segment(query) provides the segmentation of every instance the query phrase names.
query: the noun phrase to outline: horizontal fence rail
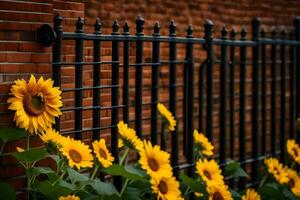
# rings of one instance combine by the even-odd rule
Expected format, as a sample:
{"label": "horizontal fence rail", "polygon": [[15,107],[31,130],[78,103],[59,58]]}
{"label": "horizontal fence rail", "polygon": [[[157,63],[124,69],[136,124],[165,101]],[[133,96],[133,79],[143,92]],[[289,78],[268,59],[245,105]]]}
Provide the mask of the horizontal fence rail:
{"label": "horizontal fence rail", "polygon": [[[141,138],[149,138],[153,144],[158,144],[171,153],[171,162],[174,169],[174,173],[177,177],[180,170],[186,170],[189,175],[193,175],[195,162],[193,144],[193,130],[197,129],[205,134],[214,143],[216,156],[222,167],[231,159],[238,160],[251,175],[252,179],[242,179],[238,182],[241,186],[245,184],[257,184],[259,167],[264,157],[277,154],[284,163],[285,139],[296,137],[296,120],[300,112],[300,67],[300,18],[295,18],[293,30],[283,29],[279,31],[275,28],[268,32],[262,26],[259,18],[253,19],[251,34],[245,28],[228,30],[224,25],[220,32],[220,39],[214,37],[214,23],[208,19],[204,24],[204,38],[193,37],[193,27],[188,25],[185,38],[178,36],[175,21],[169,23],[169,35],[163,37],[160,33],[161,28],[159,23],[154,23],[152,35],[144,35],[144,19],[139,16],[136,20],[135,35],[130,34],[130,26],[125,22],[121,31],[117,21],[113,21],[111,34],[103,34],[101,30],[102,26],[98,18],[94,23],[94,33],[84,33],[84,19],[78,18],[74,28],[76,32],[63,32],[62,18],[59,14],[55,16],[53,29],[56,35],[52,49],[53,54],[52,75],[55,86],[61,87],[63,94],[72,93],[73,105],[61,108],[64,114],[70,112],[74,114],[72,128],[63,129],[64,121],[57,119],[55,128],[63,134],[72,135],[77,139],[87,139],[85,133],[90,132],[92,140],[100,139],[104,130],[109,135],[112,153],[118,163],[118,135],[117,124],[120,119],[136,129],[137,135]],[[161,138],[160,119],[157,109],[158,102],[164,103],[174,115],[177,121],[176,129],[171,133],[165,144]],[[65,86],[64,70],[69,67],[74,69],[73,85]],[[64,58],[63,48],[69,45],[74,47],[74,60]],[[87,111],[91,111],[91,122],[89,127],[85,126]],[[105,49],[111,52],[111,59],[103,58],[101,52]],[[104,82],[102,75],[104,70],[110,72],[109,81]],[[92,73],[91,80],[85,80],[86,67]],[[91,92],[91,105],[86,103],[86,92]],[[122,181],[119,177],[114,177],[114,183],[120,188]],[[167,47],[167,55],[162,55],[162,49]],[[92,81],[92,85],[85,85],[85,81]],[[151,52],[149,56],[145,51],[146,47]],[[101,121],[105,112],[107,120]],[[234,185],[236,181],[231,179],[230,184]],[[11,112],[1,112],[1,116]],[[93,49],[88,53],[86,49]],[[92,59],[86,59],[87,55]]]}

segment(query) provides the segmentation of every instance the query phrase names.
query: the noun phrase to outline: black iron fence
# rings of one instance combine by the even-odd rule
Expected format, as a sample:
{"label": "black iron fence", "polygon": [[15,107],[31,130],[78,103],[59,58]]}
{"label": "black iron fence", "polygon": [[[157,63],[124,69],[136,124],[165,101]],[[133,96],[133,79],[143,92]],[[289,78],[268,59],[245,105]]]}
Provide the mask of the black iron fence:
{"label": "black iron fence", "polygon": [[[294,27],[288,34],[284,28],[279,32],[274,28],[270,34],[262,28],[258,17],[252,21],[252,40],[247,39],[247,31],[243,27],[239,33],[234,28],[229,34],[225,26],[221,31],[221,39],[213,38],[213,23],[207,19],[204,25],[205,34],[203,38],[193,38],[193,28],[189,25],[185,37],[176,37],[176,26],[174,22],[169,23],[169,36],[160,36],[160,24],[155,23],[152,35],[143,35],[144,21],[140,16],[136,20],[136,35],[129,34],[129,27],[126,22],[120,34],[119,25],[114,21],[111,35],[102,34],[99,19],[94,26],[94,33],[83,33],[83,19],[78,19],[75,32],[63,32],[62,25],[62,19],[58,14],[54,20],[54,29],[56,37],[53,49],[53,78],[56,86],[61,86],[61,71],[66,66],[75,66],[75,88],[62,90],[63,92],[74,91],[75,95],[75,102],[74,107],[63,107],[63,111],[74,111],[74,130],[64,132],[70,134],[74,134],[76,139],[81,139],[82,132],[91,131],[93,139],[98,139],[102,130],[111,128],[111,150],[116,162],[118,162],[118,131],[116,125],[120,119],[128,123],[133,121],[138,136],[143,137],[143,122],[149,119],[151,126],[150,136],[152,143],[157,144],[159,140],[159,132],[157,106],[160,86],[159,81],[160,65],[169,65],[169,82],[167,86],[169,93],[168,104],[170,110],[178,120],[177,128],[171,135],[171,159],[175,175],[182,169],[187,169],[187,174],[192,175],[195,162],[193,152],[193,129],[197,128],[205,133],[210,140],[217,140],[218,158],[223,166],[229,158],[238,158],[242,165],[251,164],[251,182],[255,183],[258,179],[259,163],[268,155],[279,155],[284,162],[285,139],[289,137],[294,138],[296,134],[295,121],[300,112],[299,102],[300,98],[300,18],[294,20]],[[75,41],[75,62],[65,62],[61,60],[62,48],[62,41]],[[147,65],[151,70],[151,102],[146,103],[143,98],[143,70]],[[86,65],[93,65],[93,85],[89,87],[83,87],[83,70]],[[134,67],[134,118],[130,119],[130,83],[129,70]],[[101,85],[101,65],[111,65],[111,84]],[[111,42],[111,60],[101,60],[101,46],[102,42]],[[92,42],[93,50],[93,61],[89,62],[83,60],[86,40]],[[101,93],[102,89],[111,89],[111,106],[101,106]],[[92,110],[92,127],[88,129],[83,128],[83,110]],[[111,110],[111,122],[109,126],[102,126],[99,113],[103,110]],[[146,62],[143,58],[143,48],[146,43],[152,43],[152,58],[150,62]],[[83,92],[87,90],[92,90],[92,106],[87,107],[83,105]],[[160,50],[163,43],[167,43],[169,50],[169,58],[165,60],[160,58]],[[177,46],[184,43],[186,52],[185,59],[178,59]],[[205,57],[194,54],[195,46],[201,46],[206,53]],[[143,106],[150,106],[151,118],[144,119]],[[183,81],[180,85],[177,79],[179,75],[177,71],[179,66],[183,68]],[[135,62],[130,62],[129,52],[135,49]],[[215,74],[219,74],[218,88],[215,87]],[[182,118],[179,119],[178,107],[183,107]],[[195,68],[195,57],[201,60],[201,64]],[[216,126],[219,130],[218,139],[214,133]],[[58,120],[55,128],[59,129],[62,122]],[[182,98],[177,93],[179,88],[182,88]],[[247,113],[250,113],[250,124],[248,124]],[[214,119],[217,111],[218,124]],[[179,157],[181,150],[185,158]],[[216,102],[216,93],[220,99]],[[182,143],[178,138],[182,134]],[[119,70],[122,66],[122,76]],[[194,82],[195,76],[199,82]]]}

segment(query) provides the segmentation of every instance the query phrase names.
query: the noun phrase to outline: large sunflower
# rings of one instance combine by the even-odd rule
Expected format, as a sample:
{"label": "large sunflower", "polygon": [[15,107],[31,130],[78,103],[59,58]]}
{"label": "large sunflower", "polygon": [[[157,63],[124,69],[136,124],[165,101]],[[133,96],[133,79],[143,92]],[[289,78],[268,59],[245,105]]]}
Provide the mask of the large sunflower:
{"label": "large sunflower", "polygon": [[80,198],[74,195],[70,195],[66,196],[60,196],[58,200],[80,200]]}
{"label": "large sunflower", "polygon": [[213,151],[214,147],[206,137],[201,133],[200,133],[195,129],[193,134],[194,140],[195,146],[196,144],[197,150],[198,150],[204,155],[208,156],[212,156],[213,155]]}
{"label": "large sunflower", "polygon": [[60,116],[61,112],[59,108],[62,106],[61,97],[61,92],[58,87],[53,87],[53,81],[50,79],[44,80],[42,76],[37,82],[35,78],[32,74],[27,84],[24,79],[20,79],[16,80],[14,85],[12,86],[11,91],[13,97],[9,98],[7,102],[10,104],[8,108],[11,110],[15,110],[14,120],[17,126],[26,130],[30,133],[34,133],[46,131],[48,127],[55,123],[54,118]]}
{"label": "large sunflower", "polygon": [[296,162],[299,164],[300,164],[300,149],[299,145],[294,141],[296,140],[288,140],[287,143],[287,151],[288,153],[295,161]]}
{"label": "large sunflower", "polygon": [[39,135],[41,140],[45,143],[53,143],[58,145],[62,145],[63,141],[63,136],[53,129],[52,128],[48,128],[45,132]]}
{"label": "large sunflower", "polygon": [[233,200],[232,196],[228,188],[225,184],[221,184],[217,182],[211,182],[207,187],[207,191],[209,195],[209,196],[208,200]]}
{"label": "large sunflower", "polygon": [[[123,144],[129,148],[133,149],[139,152],[140,151],[143,149],[143,142],[138,138],[134,129],[129,128],[127,124],[122,121],[120,121],[117,126],[118,126],[118,131],[123,142]],[[120,143],[121,142],[118,142],[118,146]]]}
{"label": "large sunflower", "polygon": [[159,103],[158,102],[157,107],[159,112],[162,117],[163,117],[164,121],[168,123],[169,129],[170,131],[174,131],[174,129],[175,131],[176,121],[173,115],[172,114],[163,104]]}
{"label": "large sunflower", "polygon": [[247,189],[245,194],[242,196],[242,200],[261,200],[261,198],[259,194],[253,189]]}
{"label": "large sunflower", "polygon": [[268,158],[267,160],[266,158],[264,162],[267,168],[267,171],[271,174],[272,174],[276,181],[280,183],[280,184],[284,184],[289,182],[289,178],[287,173],[282,164],[275,158]]}
{"label": "large sunflower", "polygon": [[287,174],[288,172],[289,181],[289,185],[291,190],[296,196],[300,197],[300,178],[296,171],[291,169],[286,169]]}
{"label": "large sunflower", "polygon": [[200,159],[196,164],[196,170],[199,175],[203,181],[207,184],[209,184],[213,181],[215,182],[224,183],[223,179],[224,179],[222,175],[220,174],[222,173],[220,168],[216,161],[212,159],[213,160],[208,161],[207,159]]}
{"label": "large sunflower", "polygon": [[144,170],[152,177],[162,177],[160,176],[168,177],[172,176],[172,170],[169,159],[170,158],[170,154],[164,151],[162,151],[158,145],[152,146],[151,142],[147,141],[149,142],[144,141],[144,147],[145,148],[140,151],[140,156],[139,163]]}
{"label": "large sunflower", "polygon": [[181,197],[181,193],[179,189],[179,184],[174,177],[161,177],[155,178],[157,177],[152,177],[152,178],[150,181],[152,190],[155,195],[156,193],[157,199],[158,200],[173,200],[182,199]]}
{"label": "large sunflower", "polygon": [[114,158],[108,150],[106,146],[105,141],[104,139],[100,139],[99,141],[94,141],[93,144],[93,149],[96,156],[101,165],[105,168],[107,168],[111,166],[113,161],[114,161]]}
{"label": "large sunflower", "polygon": [[89,148],[89,147],[80,141],[72,139],[68,139],[70,140],[65,140],[63,144],[62,143],[61,151],[64,156],[68,159],[68,163],[70,167],[74,167],[74,166],[78,169],[88,167],[92,167],[93,165],[93,157]]}

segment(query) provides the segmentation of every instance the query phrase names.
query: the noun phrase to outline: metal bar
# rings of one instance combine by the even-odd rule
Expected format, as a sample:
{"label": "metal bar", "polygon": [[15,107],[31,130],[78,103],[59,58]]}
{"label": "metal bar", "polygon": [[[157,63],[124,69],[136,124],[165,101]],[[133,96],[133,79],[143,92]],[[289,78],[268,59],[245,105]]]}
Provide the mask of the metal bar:
{"label": "metal bar", "polygon": [[[177,104],[176,106],[177,98],[176,92],[177,72],[176,65],[175,63],[171,63],[169,67],[170,67],[170,72],[169,81],[170,85],[169,92],[169,104],[170,110],[172,113],[174,117],[177,122],[175,129],[172,133],[172,149],[171,160],[172,166],[177,166],[178,164],[178,153],[179,155],[178,148],[178,128],[177,109]],[[176,56],[177,52],[176,47],[176,43],[174,42],[170,42],[169,47],[169,60],[171,61],[176,60]],[[172,37],[176,37],[176,24],[172,20],[169,26],[169,36]],[[173,168],[174,176],[178,177],[179,170]]]}
{"label": "metal bar", "polygon": [[[128,123],[129,121],[129,109],[130,105],[129,92],[129,41],[124,41],[123,44],[123,106],[124,104],[123,113],[123,119],[125,123]],[[126,21],[123,27],[123,35],[129,35],[129,26],[127,22]]]}
{"label": "metal bar", "polygon": [[198,91],[199,95],[198,102],[199,109],[198,126],[198,130],[201,132],[203,132],[203,117],[204,111],[203,107],[204,107],[203,103],[204,89],[203,85],[204,83],[204,71],[207,61],[207,59],[205,59],[201,64],[199,68],[199,76]]}
{"label": "metal bar", "polygon": [[206,43],[207,61],[206,77],[207,81],[207,91],[206,89],[207,95],[207,107],[206,112],[207,116],[206,123],[206,133],[209,140],[212,141],[213,137],[212,138],[213,124],[213,93],[214,95],[213,88],[213,72],[214,62],[213,43],[213,37],[212,33],[213,25],[212,21],[208,20],[204,23],[205,35]]}
{"label": "metal bar", "polygon": [[[193,48],[194,48],[192,43],[188,43],[186,47],[186,59],[188,62],[187,66],[186,64],[187,77],[186,81],[187,91],[187,111],[186,109],[187,115],[187,163],[193,164],[194,162],[194,151],[193,153],[194,147],[193,135],[194,127],[194,76],[194,61]],[[187,37],[190,38],[192,37],[193,30],[191,25],[190,24],[187,30]],[[187,174],[191,177],[194,173],[194,168],[188,168]]]}
{"label": "metal bar", "polygon": [[[262,78],[261,87],[262,94],[261,97],[262,107],[261,111],[262,121],[261,133],[262,139],[261,137],[262,142],[261,151],[261,155],[264,155],[266,152],[266,83],[266,46],[267,45],[263,44],[261,46],[261,58],[262,62],[261,67],[261,80]],[[262,27],[261,32],[261,38],[264,38],[266,33],[265,32],[265,31]]]}
{"label": "metal bar", "polygon": [[[226,163],[226,146],[227,126],[226,121],[227,121],[226,117],[227,101],[227,45],[222,44],[224,45],[221,45],[221,57],[220,82],[220,116],[219,120],[220,128],[220,156],[220,163],[222,164]],[[227,35],[228,31],[224,25],[221,31],[222,39],[226,40],[227,39]]]}
{"label": "metal bar", "polygon": [[[76,64],[75,67],[75,88],[82,88],[83,84],[83,66],[80,64]],[[76,62],[82,62],[83,58],[83,39],[79,38],[75,40],[75,56]],[[78,109],[76,110],[75,111],[75,131],[82,130],[82,109]],[[83,95],[82,90],[76,90],[75,93],[75,107],[82,107],[82,103]],[[83,20],[79,17],[76,23],[76,29],[75,33],[79,35],[83,35]],[[82,139],[82,135],[78,133],[75,133],[75,139],[81,140]]]}
{"label": "metal bar", "polygon": [[[290,134],[290,138],[295,138],[296,134],[296,106],[295,108],[296,102],[296,82],[295,58],[295,48],[294,46],[290,46],[289,48],[290,66]],[[293,40],[295,31],[293,28],[290,33],[290,40]]]}
{"label": "metal bar", "polygon": [[[54,18],[53,22],[54,22],[53,30],[55,31],[56,35],[52,51],[53,58],[52,59],[53,63],[60,62],[61,60],[61,40],[63,32],[61,24],[62,22],[62,18],[58,13]],[[53,85],[56,87],[61,87],[61,65],[59,64],[52,64],[52,76],[54,83]],[[58,118],[55,118],[55,123],[53,127],[54,128],[58,131],[60,131],[60,117],[56,117]]]}
{"label": "metal bar", "polygon": [[[135,87],[136,91],[135,95],[135,117],[137,121],[136,122],[135,127],[138,137],[142,137],[142,120],[140,120],[142,117],[142,86],[143,84],[142,79],[143,73],[142,66],[137,66],[136,68]],[[143,41],[141,40],[137,40],[136,43],[136,63],[142,63],[143,61]],[[136,20],[136,35],[141,37],[145,34],[143,33],[144,19],[140,16],[138,16]]]}
{"label": "metal bar", "polygon": [[[296,48],[296,67],[295,65],[296,71],[295,70],[296,78],[296,90],[295,88],[296,94],[296,117],[298,118],[300,115],[300,78],[300,48],[298,45]],[[300,16],[299,16],[294,19],[295,35],[295,40],[298,42],[300,42]],[[300,132],[298,129],[297,131],[297,141],[299,144],[300,140]]]}
{"label": "metal bar", "polygon": [[[241,45],[240,50],[240,111],[240,115],[239,120],[240,118],[239,137],[239,159],[240,163],[244,162],[246,159],[246,150],[245,152],[246,147],[245,143],[246,135],[245,136],[246,130],[246,126],[245,122],[246,118],[246,100],[245,96],[246,90],[246,81],[245,83],[246,75],[246,64],[245,64],[247,56],[246,47]],[[245,28],[243,27],[241,31],[241,40],[245,40],[247,32]],[[246,182],[245,178],[240,178],[240,185],[239,183],[240,188],[243,188]],[[242,166],[245,170],[245,165],[241,165]]]}
{"label": "metal bar", "polygon": [[[286,65],[285,61],[286,59],[285,54],[286,48],[284,44],[283,43],[280,47],[281,65],[281,82],[280,86],[281,90],[280,101],[281,106],[280,107],[280,116],[281,114],[280,121],[280,147],[281,155],[280,153],[281,162],[284,162],[285,158],[285,140],[286,122],[285,124],[286,118],[285,120],[286,114],[286,79],[285,81],[286,75]],[[281,38],[284,39],[285,39],[286,33],[285,29],[283,28],[282,27],[281,34]]]}
{"label": "metal bar", "polygon": [[[119,88],[112,88],[111,91],[112,98],[111,100],[112,106],[116,106],[111,111],[111,127],[112,125],[111,132],[111,148],[112,156],[116,159],[113,161],[117,163],[119,162],[118,151],[118,130],[116,126],[118,122],[118,108],[116,108],[118,106],[119,98]],[[119,83],[119,65],[118,63],[114,63],[113,65],[112,63],[112,85],[118,85]],[[115,61],[119,61],[119,41],[112,41],[112,60]],[[115,177],[114,178],[114,183],[119,190],[121,189],[122,185],[122,181],[121,177],[117,176]],[[118,32],[119,26],[117,21],[114,21],[112,28],[112,35],[116,35],[120,34]]]}
{"label": "metal bar", "polygon": [[[151,140],[152,144],[157,144],[157,135],[158,131],[157,126],[157,117],[158,113],[157,109],[158,97],[158,91],[159,71],[159,64],[157,65],[153,65],[152,68],[152,77],[151,96],[151,100],[152,104],[151,105]],[[152,46],[152,62],[154,63],[158,63],[160,59],[160,42],[158,41],[153,41]],[[158,22],[154,25],[154,29],[153,36],[158,37],[160,36],[160,26]]]}
{"label": "metal bar", "polygon": [[[100,90],[95,88],[95,87],[99,87],[101,82],[100,77],[101,77],[100,74],[100,64],[94,64],[93,67],[93,88],[94,86],[93,93],[93,106],[96,107],[100,106],[100,101],[101,103],[100,96]],[[94,54],[93,59],[94,57],[94,62],[99,62],[100,60],[100,54],[101,56],[100,49],[101,49],[100,42],[99,40],[94,40],[93,46]],[[95,108],[97,109],[93,109],[93,128],[101,127],[100,126],[100,108]],[[99,20],[100,19],[97,19],[94,25],[94,30],[95,30],[94,34],[101,34],[101,24]],[[100,131],[98,130],[94,130],[93,133],[93,140],[98,140],[100,137]]]}
{"label": "metal bar", "polygon": [[[272,154],[274,154],[276,150],[276,127],[276,45],[274,42],[271,47],[271,62],[272,60],[271,67],[271,76],[272,80],[271,85],[271,134],[271,150]],[[272,37],[275,41],[276,39],[276,30],[273,26],[272,31]]]}
{"label": "metal bar", "polygon": [[[235,64],[236,66],[235,59],[235,46],[230,46],[230,87],[229,85],[230,93],[230,158],[233,159],[234,159],[234,155],[235,149],[234,150],[235,144],[235,124],[234,126],[235,118],[235,88],[234,84],[235,80]],[[232,30],[230,34],[231,38],[231,40],[235,40],[236,39],[236,35],[237,33],[235,28],[232,28]]]}

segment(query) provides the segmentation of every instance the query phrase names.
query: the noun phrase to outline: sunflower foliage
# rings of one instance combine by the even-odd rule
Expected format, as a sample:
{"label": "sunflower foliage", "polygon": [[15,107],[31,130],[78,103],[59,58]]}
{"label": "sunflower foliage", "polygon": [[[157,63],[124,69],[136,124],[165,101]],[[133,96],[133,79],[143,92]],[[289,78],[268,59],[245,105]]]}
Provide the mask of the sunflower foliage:
{"label": "sunflower foliage", "polygon": [[[8,99],[9,109],[14,110],[14,119],[16,127],[8,127],[0,129],[0,137],[1,143],[0,154],[4,150],[6,144],[16,140],[24,140],[27,145],[16,147],[16,151],[11,154],[26,171],[28,199],[65,200],[78,200],[82,199],[91,200],[179,200],[188,199],[211,200],[255,200],[268,199],[275,200],[284,199],[291,200],[300,199],[300,179],[298,171],[300,162],[300,146],[293,140],[287,140],[287,151],[289,159],[285,166],[275,156],[264,159],[264,166],[260,178],[260,182],[252,188],[242,187],[239,183],[250,178],[238,162],[228,159],[225,165],[220,165],[214,152],[215,148],[205,135],[197,130],[193,132],[194,146],[195,172],[193,176],[188,176],[183,173],[176,177],[173,173],[173,169],[170,162],[170,153],[164,150],[169,136],[177,127],[176,119],[172,114],[163,104],[159,103],[157,108],[161,118],[161,140],[162,146],[153,144],[147,140],[141,140],[130,126],[121,120],[117,125],[119,136],[118,144],[119,152],[118,159],[114,158],[108,148],[104,137],[89,144],[83,142],[61,134],[52,127],[55,123],[55,118],[61,115],[62,102],[60,89],[53,86],[53,80],[41,77],[37,80],[32,74],[28,82],[24,80],[16,80],[11,89],[12,97]],[[0,194],[10,200],[16,199],[16,190],[5,182],[0,181]],[[44,144],[39,147],[32,147],[30,141],[32,137],[36,137]],[[117,182],[120,187],[114,186],[113,182]]]}

